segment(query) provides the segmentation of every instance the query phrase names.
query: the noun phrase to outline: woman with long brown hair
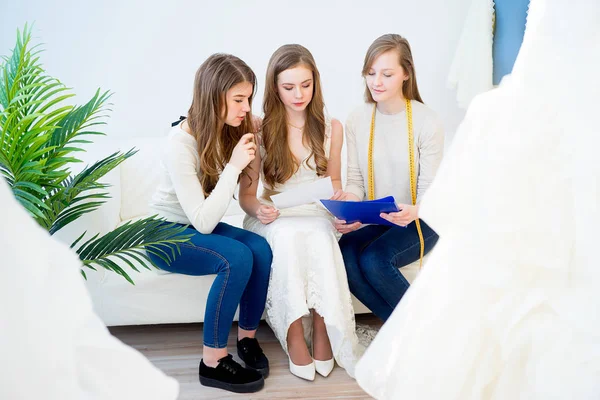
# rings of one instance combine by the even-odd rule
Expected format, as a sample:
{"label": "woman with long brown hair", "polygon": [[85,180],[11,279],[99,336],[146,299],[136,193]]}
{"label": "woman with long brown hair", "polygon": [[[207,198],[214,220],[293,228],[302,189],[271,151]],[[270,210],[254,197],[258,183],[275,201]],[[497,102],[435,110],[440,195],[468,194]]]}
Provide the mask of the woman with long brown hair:
{"label": "woman with long brown hair", "polygon": [[[272,258],[269,244],[259,235],[220,222],[232,199],[240,177],[249,174],[248,164],[256,157],[255,131],[259,128],[251,113],[251,105],[256,86],[256,76],[246,63],[233,55],[215,54],[208,58],[197,71],[194,86],[193,100],[186,119],[174,126],[169,135],[162,161],[162,180],[152,199],[151,208],[168,222],[189,225],[185,232],[191,235],[191,241],[180,245],[181,254],[169,265],[157,254],[149,254],[155,263],[166,271],[194,276],[217,274],[209,293],[206,306],[203,332],[204,338],[203,357],[200,362],[199,375],[201,384],[237,392],[256,392],[264,386],[264,378],[268,375],[269,365],[254,335],[263,314]],[[228,355],[227,342],[235,312],[240,305],[237,351],[247,368],[242,367]]]}
{"label": "woman with long brown hair", "polygon": [[370,225],[362,227],[360,221],[348,224],[344,221],[336,221],[337,228],[343,235],[339,243],[343,254],[351,292],[376,315],[386,321],[410,285],[399,269],[418,260],[428,253],[438,240],[438,235],[418,216],[419,202],[433,180],[443,155],[444,136],[440,121],[436,114],[424,104],[418,89],[415,68],[410,45],[406,39],[396,34],[386,34],[375,40],[367,51],[362,72],[365,82],[365,103],[353,111],[346,122],[348,154],[347,184],[343,198],[353,201],[371,200],[388,196],[394,196],[400,212],[380,214],[391,225]]}
{"label": "woman with long brown hair", "polygon": [[[277,210],[271,201],[272,195],[290,190],[325,177],[331,177],[334,190],[341,192],[341,151],[343,140],[342,123],[325,115],[319,72],[313,57],[307,49],[299,45],[284,45],[273,54],[268,64],[264,102],[264,117],[261,137],[262,143],[260,152],[251,164],[252,171],[240,180],[240,204],[247,214],[244,227],[265,237],[273,249],[274,259],[266,309],[267,320],[288,356],[291,373],[308,380],[313,380],[316,372],[327,377],[334,366],[334,359],[352,375],[360,350],[355,332],[354,315],[342,259],[332,218],[322,207],[315,203]],[[261,198],[257,200],[258,171],[261,171],[264,188]]]}

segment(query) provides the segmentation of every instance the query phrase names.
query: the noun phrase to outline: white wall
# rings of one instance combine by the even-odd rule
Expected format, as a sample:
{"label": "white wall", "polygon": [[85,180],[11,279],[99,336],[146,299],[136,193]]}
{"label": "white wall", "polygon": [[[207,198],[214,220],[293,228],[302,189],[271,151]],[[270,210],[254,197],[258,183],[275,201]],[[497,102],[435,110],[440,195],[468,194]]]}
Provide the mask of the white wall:
{"label": "white wall", "polygon": [[343,121],[352,109],[362,101],[363,86],[360,74],[364,55],[370,43],[381,34],[395,32],[408,37],[413,49],[419,86],[425,102],[441,115],[450,139],[464,114],[456,105],[454,91],[446,88],[446,77],[470,0],[443,0],[359,1],[309,0],[290,2],[281,0],[247,1],[236,0],[206,1],[181,0],[163,1],[103,0],[22,0],[17,2],[2,0],[0,6],[0,55],[8,55],[14,44],[17,28],[22,28],[26,22],[35,22],[34,36],[46,45],[42,60],[49,73],[75,89],[78,103],[86,101],[98,87],[113,91],[113,113],[104,131],[114,138],[164,134],[179,115],[185,115],[189,105],[195,71],[205,58],[215,52],[233,53],[246,61],[255,71],[259,80],[258,96],[254,104],[254,113],[261,114],[263,83],[268,60],[273,51],[283,43],[300,43],[312,51],[321,72],[326,103],[331,114]]}

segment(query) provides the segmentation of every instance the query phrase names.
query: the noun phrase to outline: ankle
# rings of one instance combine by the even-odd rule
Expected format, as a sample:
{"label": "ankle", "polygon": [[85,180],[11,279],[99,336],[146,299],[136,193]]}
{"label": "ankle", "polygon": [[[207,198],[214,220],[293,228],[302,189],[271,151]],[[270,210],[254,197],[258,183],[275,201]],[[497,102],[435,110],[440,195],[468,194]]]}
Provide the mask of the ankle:
{"label": "ankle", "polygon": [[203,346],[203,352],[202,359],[204,364],[208,367],[214,368],[218,366],[220,360],[223,358],[228,356],[227,348],[222,348],[220,349]]}
{"label": "ankle", "polygon": [[315,360],[324,361],[330,360],[333,356],[331,345],[327,336],[317,335],[313,335],[313,357]]}
{"label": "ankle", "polygon": [[306,342],[302,339],[291,339],[289,337],[287,341],[288,349],[292,349],[296,352],[304,352],[309,353],[309,351]]}
{"label": "ankle", "polygon": [[288,341],[288,350],[289,356],[292,362],[297,365],[308,365],[312,360],[312,358],[304,340],[300,341],[296,340]]}
{"label": "ankle", "polygon": [[208,359],[203,357],[202,360],[203,363],[208,367],[212,368],[216,368],[217,367],[219,363],[218,360]]}
{"label": "ankle", "polygon": [[313,361],[312,357],[308,354],[298,355],[296,353],[295,357],[290,351],[290,353],[289,357],[292,363],[298,366],[305,366],[310,365]]}
{"label": "ankle", "polygon": [[245,338],[255,338],[256,334],[256,330],[246,330],[239,328],[238,329],[238,336],[237,340],[239,341]]}
{"label": "ankle", "polygon": [[315,349],[313,356],[314,360],[321,361],[326,361],[330,360],[334,357],[333,356],[331,348],[327,348],[329,349],[321,349],[319,350]]}

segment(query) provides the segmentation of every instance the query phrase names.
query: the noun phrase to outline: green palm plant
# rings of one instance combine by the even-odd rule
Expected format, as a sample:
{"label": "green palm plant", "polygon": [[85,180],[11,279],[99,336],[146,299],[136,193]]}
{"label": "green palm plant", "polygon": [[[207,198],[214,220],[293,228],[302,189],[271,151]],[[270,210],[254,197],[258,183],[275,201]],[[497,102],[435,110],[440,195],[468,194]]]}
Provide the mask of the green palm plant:
{"label": "green palm plant", "polygon": [[[70,165],[82,161],[76,157],[78,152],[85,151],[81,146],[92,143],[89,138],[95,135],[105,135],[97,130],[107,116],[110,93],[98,90],[88,102],[80,106],[67,105],[64,101],[74,96],[67,87],[58,80],[47,75],[40,62],[40,45],[31,46],[32,30],[26,25],[22,33],[18,29],[16,45],[9,57],[3,57],[0,67],[0,173],[11,187],[15,197],[25,208],[38,224],[53,234],[85,214],[96,210],[111,197],[106,190],[110,186],[99,181],[107,173],[135,154],[136,150],[132,149],[124,153],[117,152],[84,168],[81,172],[75,174],[71,170]],[[137,272],[139,265],[149,269],[153,263],[144,251],[154,254],[170,264],[179,251],[179,243],[189,241],[189,236],[183,234],[184,228],[153,217],[149,217],[132,223],[127,223],[102,236],[96,235],[77,247],[87,233],[85,232],[71,245],[80,257],[84,266],[95,270],[96,265],[118,273],[133,284],[133,279],[114,261],[119,259]]]}

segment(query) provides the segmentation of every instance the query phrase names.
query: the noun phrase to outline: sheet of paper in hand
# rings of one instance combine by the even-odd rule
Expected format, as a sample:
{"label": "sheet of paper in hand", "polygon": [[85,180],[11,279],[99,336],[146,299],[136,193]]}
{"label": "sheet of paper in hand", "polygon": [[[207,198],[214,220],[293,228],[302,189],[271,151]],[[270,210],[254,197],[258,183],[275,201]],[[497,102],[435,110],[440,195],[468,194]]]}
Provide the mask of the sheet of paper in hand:
{"label": "sheet of paper in hand", "polygon": [[334,193],[331,179],[329,176],[310,183],[304,184],[276,195],[271,196],[271,199],[277,208],[282,209],[307,204],[318,202],[321,199],[328,199],[332,197]]}

